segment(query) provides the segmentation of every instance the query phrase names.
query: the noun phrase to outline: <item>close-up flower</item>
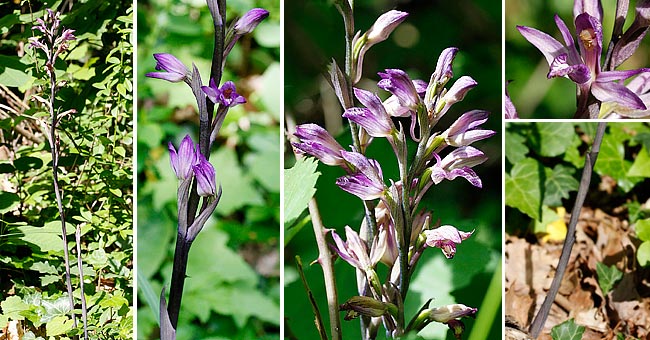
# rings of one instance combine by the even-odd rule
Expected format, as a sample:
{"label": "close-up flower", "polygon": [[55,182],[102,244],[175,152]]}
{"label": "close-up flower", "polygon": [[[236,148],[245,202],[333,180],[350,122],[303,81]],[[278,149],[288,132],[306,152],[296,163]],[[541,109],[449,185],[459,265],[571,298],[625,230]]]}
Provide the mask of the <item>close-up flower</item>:
{"label": "close-up flower", "polygon": [[163,72],[152,72],[146,73],[146,77],[156,78],[174,82],[186,81],[189,76],[189,71],[185,65],[173,55],[168,53],[157,53],[153,55],[157,62],[155,69],[159,71],[165,71]]}
{"label": "close-up flower", "polygon": [[479,177],[471,168],[486,161],[488,157],[481,151],[471,146],[463,146],[454,150],[442,159],[435,152],[434,155],[436,162],[431,168],[431,177],[435,185],[439,184],[443,179],[452,180],[459,176],[464,178],[473,185],[477,187],[482,187],[482,183]]}
{"label": "close-up flower", "polygon": [[227,81],[219,88],[214,81],[214,79],[210,79],[210,86],[203,86],[201,88],[206,95],[213,103],[222,105],[226,107],[232,107],[241,104],[246,103],[246,99],[242,96],[236,92],[236,87],[232,81]]}
{"label": "close-up flower", "polygon": [[318,125],[314,124],[304,124],[297,126],[294,135],[300,139],[301,143],[291,143],[297,153],[312,155],[325,164],[335,166],[343,166],[345,163],[340,151],[344,150],[340,144],[324,129]]}
{"label": "close-up flower", "polygon": [[342,189],[364,200],[372,200],[382,197],[386,190],[386,187],[383,181],[383,177],[381,167],[377,161],[367,158],[363,155],[355,152],[341,151],[341,154],[344,160],[351,165],[351,173],[337,179],[336,184]]}
{"label": "close-up flower", "polygon": [[445,256],[449,259],[454,258],[456,251],[456,246],[468,238],[473,234],[473,231],[469,232],[464,232],[459,230],[453,226],[449,225],[443,225],[439,227],[431,230],[426,230],[423,232],[426,237],[426,242],[427,246],[432,247],[440,248]]}
{"label": "close-up flower", "polygon": [[216,192],[216,175],[215,170],[211,163],[205,159],[205,158],[202,154],[198,153],[198,157],[199,161],[197,164],[192,166],[193,172],[194,172],[197,185],[197,192],[199,196],[214,196]]}
{"label": "close-up flower", "polygon": [[197,148],[190,136],[186,135],[181,142],[178,151],[176,150],[171,142],[168,143],[168,147],[170,154],[170,163],[175,174],[178,179],[183,180],[193,177],[192,167],[198,164],[199,160]]}

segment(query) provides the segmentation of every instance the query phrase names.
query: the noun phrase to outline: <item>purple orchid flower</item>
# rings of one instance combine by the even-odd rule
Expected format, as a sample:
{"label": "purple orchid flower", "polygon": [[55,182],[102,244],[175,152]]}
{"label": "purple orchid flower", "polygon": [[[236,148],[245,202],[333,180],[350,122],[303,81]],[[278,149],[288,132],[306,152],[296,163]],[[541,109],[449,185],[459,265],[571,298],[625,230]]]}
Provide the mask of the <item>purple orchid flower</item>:
{"label": "purple orchid flower", "polygon": [[435,247],[440,248],[445,256],[449,259],[453,258],[456,252],[456,245],[470,237],[474,231],[468,232],[459,231],[458,229],[450,225],[444,225],[432,230],[425,230],[424,233],[426,237],[426,245],[430,247]]}
{"label": "purple orchid flower", "polygon": [[198,153],[199,162],[195,165],[192,168],[195,175],[197,186],[197,192],[199,196],[214,196],[216,192],[216,175],[214,167],[211,164],[201,153]]}
{"label": "purple orchid flower", "polygon": [[625,107],[616,103],[611,103],[614,105],[603,105],[603,109],[600,110],[604,118],[650,118],[650,71],[645,71],[637,76],[627,84],[627,88],[638,96],[644,103],[648,109],[644,110],[636,110]]}
{"label": "purple orchid flower", "polygon": [[181,61],[171,54],[165,53],[158,53],[153,55],[157,62],[155,69],[163,72],[150,72],[145,74],[146,77],[156,78],[174,82],[187,81],[189,75],[189,71],[185,65]]}
{"label": "purple orchid flower", "polygon": [[359,234],[348,226],[346,226],[345,229],[347,241],[344,242],[338,234],[332,229],[331,234],[334,241],[334,246],[332,247],[341,258],[353,266],[364,272],[374,267],[381,257],[381,254],[375,253],[372,258],[368,255],[367,247],[364,241],[359,236]]}
{"label": "purple orchid flower", "polygon": [[297,126],[294,135],[300,139],[302,143],[292,143],[292,145],[296,151],[298,153],[311,155],[319,159],[322,163],[333,166],[345,166],[345,162],[341,154],[344,149],[327,131],[318,125],[314,124],[303,124]]}
{"label": "purple orchid flower", "polygon": [[597,99],[602,102],[614,102],[632,109],[645,110],[646,106],[636,94],[618,82],[640,73],[643,69],[620,71],[601,71],[600,61],[601,57],[603,36],[601,23],[602,11],[590,1],[576,5],[576,11],[588,11],[576,15],[575,24],[578,41],[579,54],[569,29],[559,16],[555,14],[555,21],[563,37],[566,46],[547,34],[533,28],[522,26],[517,27],[520,33],[544,55],[550,67],[547,77],[567,77],[577,84],[579,91],[579,110],[586,108],[589,91]]}
{"label": "purple orchid flower", "polygon": [[219,88],[214,81],[214,79],[210,79],[210,86],[202,86],[201,89],[206,95],[213,103],[222,105],[226,107],[232,107],[241,104],[246,103],[246,99],[240,95],[236,91],[236,87],[232,81],[227,81]]}
{"label": "purple orchid flower", "polygon": [[436,160],[436,164],[431,167],[431,177],[435,185],[445,179],[452,180],[459,176],[464,178],[473,185],[480,188],[482,187],[482,183],[479,177],[471,168],[486,161],[487,157],[482,151],[470,146],[464,146],[456,149],[451,152],[441,160],[439,155],[436,153],[433,154]]}
{"label": "purple orchid flower", "polygon": [[487,121],[489,112],[481,110],[473,110],[465,113],[454,122],[442,135],[448,145],[457,147],[469,145],[476,141],[484,139],[492,136],[497,132],[490,130],[485,130],[477,129],[478,127]]}
{"label": "purple orchid flower", "polygon": [[377,85],[380,88],[389,92],[397,97],[401,105],[408,108],[413,111],[416,111],[418,106],[421,102],[421,99],[412,80],[410,78],[407,73],[399,69],[386,69],[385,72],[379,72],[378,75],[382,78]]}
{"label": "purple orchid flower", "polygon": [[383,196],[386,190],[380,165],[376,160],[372,160],[359,153],[353,152],[341,151],[341,155],[352,167],[353,171],[351,174],[338,178],[336,183],[341,189],[354,195],[364,200],[371,200],[379,198]]}
{"label": "purple orchid flower", "polygon": [[469,307],[463,304],[452,304],[426,310],[425,310],[428,314],[430,320],[442,323],[447,323],[453,320],[469,316],[473,316],[477,313],[478,309],[477,308]]}
{"label": "purple orchid flower", "polygon": [[250,33],[258,26],[260,22],[267,18],[269,16],[269,12],[267,10],[260,8],[253,8],[243,15],[235,24],[233,28],[236,35],[242,35]]}
{"label": "purple orchid flower", "polygon": [[189,135],[186,135],[182,141],[177,152],[172,143],[169,141],[168,147],[170,154],[170,161],[172,168],[178,179],[185,180],[193,176],[193,172],[192,167],[200,162],[197,154],[200,153],[196,151],[197,147]]}
{"label": "purple orchid flower", "polygon": [[392,135],[396,130],[382,102],[377,95],[368,91],[357,88],[354,88],[355,95],[362,105],[366,106],[366,108],[359,108],[355,107],[346,109],[343,117],[347,118],[363,127],[371,137],[387,137]]}

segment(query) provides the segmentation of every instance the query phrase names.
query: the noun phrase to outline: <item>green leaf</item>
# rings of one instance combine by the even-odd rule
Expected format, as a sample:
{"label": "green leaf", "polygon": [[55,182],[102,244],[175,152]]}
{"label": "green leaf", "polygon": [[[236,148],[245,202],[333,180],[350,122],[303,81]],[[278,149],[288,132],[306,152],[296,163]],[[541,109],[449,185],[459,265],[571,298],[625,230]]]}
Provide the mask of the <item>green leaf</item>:
{"label": "green leaf", "polygon": [[650,241],[650,219],[645,219],[641,220],[638,220],[635,225],[635,230],[638,238],[643,241]]}
{"label": "green leaf", "polygon": [[249,146],[255,151],[247,153],[244,159],[244,163],[252,176],[268,190],[274,192],[280,192],[280,168],[279,161],[280,157],[278,131],[276,130],[269,130],[270,133],[257,133],[251,136],[248,141]]}
{"label": "green leaf", "polygon": [[546,176],[544,196],[543,204],[556,207],[562,205],[562,199],[569,198],[569,193],[578,189],[580,183],[572,176],[575,170],[574,168],[565,166],[558,163],[552,171],[546,168]]}
{"label": "green leaf", "polygon": [[[160,307],[158,302],[159,298],[157,294],[154,291],[149,280],[147,278],[141,271],[140,264],[137,269],[137,274],[138,290],[142,295],[147,304],[151,310],[155,318],[159,318],[159,311]],[[140,295],[137,296],[140,297]]]}
{"label": "green leaf", "polygon": [[67,317],[71,310],[70,301],[67,295],[53,300],[42,300],[41,304],[45,311],[42,316],[41,322],[46,323],[54,319],[59,316]]}
{"label": "green leaf", "polygon": [[535,126],[537,130],[537,135],[531,136],[531,144],[533,149],[541,156],[554,157],[565,153],[575,134],[574,127],[572,124],[540,123],[536,123]]}
{"label": "green leaf", "polygon": [[529,150],[525,143],[526,139],[518,133],[514,133],[506,131],[506,152],[505,152],[507,160],[512,164],[514,164],[524,159]]}
{"label": "green leaf", "polygon": [[617,269],[615,265],[607,266],[600,262],[596,262],[596,268],[598,279],[598,283],[605,296],[622,277],[623,273]]}
{"label": "green leaf", "polygon": [[637,250],[637,259],[640,265],[645,267],[646,266],[650,265],[650,241],[646,241],[641,244]]}
{"label": "green leaf", "polygon": [[[61,225],[59,221],[47,223],[43,227],[27,226],[19,226],[12,230],[11,238],[15,238],[20,240],[31,246],[38,247],[42,252],[55,251],[63,251],[63,241],[60,236],[61,232]],[[68,228],[68,231],[72,232],[71,228]]]}
{"label": "green leaf", "polygon": [[289,227],[301,214],[307,207],[310,200],[316,192],[315,185],[320,174],[316,170],[319,162],[315,159],[310,157],[304,157],[298,160],[292,168],[284,170],[284,224]]}
{"label": "green leaf", "polygon": [[542,174],[544,170],[540,163],[531,158],[527,158],[515,164],[510,173],[506,175],[506,205],[516,208],[536,220],[540,219],[542,197],[542,193],[540,187]]}
{"label": "green leaf", "polygon": [[627,173],[628,176],[637,177],[643,177],[647,178],[650,177],[650,154],[648,153],[649,149],[645,146],[639,151],[632,165]]}
{"label": "green leaf", "polygon": [[253,33],[256,41],[262,46],[269,48],[279,47],[280,45],[281,30],[280,25],[276,22],[265,22],[260,23]]}
{"label": "green leaf", "polygon": [[277,80],[282,77],[282,72],[279,63],[272,63],[265,71],[263,75],[262,87],[260,90],[261,100],[267,112],[271,114],[276,120],[280,121],[281,111],[280,109],[283,97],[283,88],[277,84]]}
{"label": "green leaf", "polygon": [[570,319],[562,323],[553,327],[551,331],[551,337],[555,340],[581,340],[586,327],[575,324],[574,319]]}
{"label": "green leaf", "polygon": [[14,166],[15,166],[17,170],[25,172],[32,169],[38,169],[42,168],[43,164],[42,160],[35,157],[26,156],[18,158],[14,162]]}
{"label": "green leaf", "polygon": [[631,162],[625,159],[625,151],[624,144],[618,141],[614,138],[609,138],[606,135],[603,139],[599,155],[593,170],[600,175],[608,175],[615,179],[620,188],[627,192],[631,190],[634,185],[642,179],[638,177],[628,177],[627,173],[631,167]]}
{"label": "green leaf", "polygon": [[0,303],[0,307],[2,310],[2,314],[0,314],[0,324],[5,325],[7,324],[8,320],[23,320],[25,319],[21,312],[25,311],[30,309],[30,305],[26,303],[18,296],[10,296]]}
{"label": "green leaf", "polygon": [[3,214],[9,211],[13,210],[18,206],[20,202],[20,198],[16,193],[6,192],[2,191],[4,192],[0,192],[0,214]]}
{"label": "green leaf", "polygon": [[46,332],[48,336],[55,336],[63,334],[69,331],[73,328],[73,321],[66,316],[57,316],[50,321],[46,325]]}
{"label": "green leaf", "polygon": [[21,87],[31,81],[31,76],[26,73],[28,65],[23,64],[17,56],[12,56],[0,55],[0,83],[8,87]]}

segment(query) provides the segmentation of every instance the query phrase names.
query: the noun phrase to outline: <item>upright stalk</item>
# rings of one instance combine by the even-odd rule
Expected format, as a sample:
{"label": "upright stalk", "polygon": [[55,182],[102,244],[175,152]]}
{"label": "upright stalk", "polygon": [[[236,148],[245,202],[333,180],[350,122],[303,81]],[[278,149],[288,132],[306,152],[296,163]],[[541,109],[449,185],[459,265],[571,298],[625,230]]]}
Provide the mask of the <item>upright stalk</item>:
{"label": "upright stalk", "polygon": [[530,326],[529,331],[533,338],[537,338],[542,330],[558,291],[567,266],[573,245],[576,239],[575,232],[581,209],[584,203],[589,186],[593,169],[597,159],[602,140],[606,127],[606,122],[599,122],[596,134],[591,149],[585,156],[585,162],[575,203],[571,215],[570,221],[555,275],[548,293],[541,307]]}

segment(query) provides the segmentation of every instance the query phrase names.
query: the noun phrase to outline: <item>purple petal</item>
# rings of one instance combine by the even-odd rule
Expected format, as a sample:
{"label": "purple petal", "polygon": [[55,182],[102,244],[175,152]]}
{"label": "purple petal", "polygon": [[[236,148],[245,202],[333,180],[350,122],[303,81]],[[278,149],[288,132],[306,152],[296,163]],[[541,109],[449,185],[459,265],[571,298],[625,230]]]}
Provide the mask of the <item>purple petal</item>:
{"label": "purple petal", "polygon": [[556,14],[554,18],[556,25],[560,31],[567,47],[568,58],[568,62],[573,65],[580,64],[582,63],[582,60],[578,54],[577,50],[574,43],[574,38],[572,34],[568,28],[563,20]]}
{"label": "purple petal", "polygon": [[544,56],[549,64],[549,66],[557,56],[563,53],[568,53],[567,49],[558,41],[549,35],[543,32],[533,28],[524,26],[517,26],[517,28],[524,38],[536,47]]}
{"label": "purple petal", "polygon": [[626,87],[620,84],[612,82],[594,82],[591,87],[591,92],[596,98],[602,102],[615,102],[632,109],[641,110],[646,110],[647,108],[641,99],[633,92]]}
{"label": "purple petal", "polygon": [[608,71],[600,72],[597,77],[596,82],[609,82],[621,80],[624,80],[635,75],[646,72],[650,72],[650,69],[645,69],[640,69],[631,70],[613,71]]}
{"label": "purple petal", "polygon": [[239,35],[247,34],[253,31],[261,21],[265,19],[269,16],[269,12],[267,10],[260,8],[255,8],[250,10],[236,22],[233,29]]}
{"label": "purple petal", "polygon": [[584,84],[588,82],[591,78],[591,72],[585,64],[577,64],[571,65],[567,63],[567,54],[561,54],[551,63],[549,72],[547,78],[559,77],[563,77],[568,76],[570,79],[578,84]]}
{"label": "purple petal", "polygon": [[602,5],[600,0],[575,0],[574,3],[573,14],[574,18],[578,16],[583,13],[586,13],[594,17],[602,23],[603,11]]}
{"label": "purple petal", "polygon": [[197,186],[197,192],[199,196],[211,196],[215,195],[216,191],[216,174],[214,168],[205,158],[201,153],[198,153],[199,157],[199,163],[192,167],[195,175]]}
{"label": "purple petal", "polygon": [[600,61],[602,49],[602,27],[600,21],[596,18],[586,13],[583,13],[576,17],[575,24],[582,58],[587,66],[594,74],[598,74],[600,71]]}
{"label": "purple petal", "polygon": [[408,15],[408,13],[395,10],[391,10],[381,15],[366,33],[367,40],[366,44],[373,45],[382,41],[386,40],[388,37],[401,22],[405,20]]}

